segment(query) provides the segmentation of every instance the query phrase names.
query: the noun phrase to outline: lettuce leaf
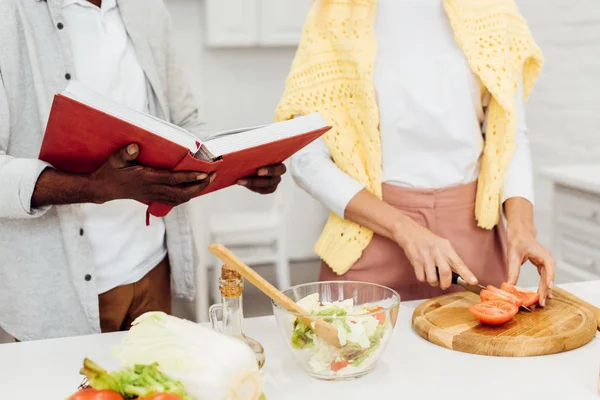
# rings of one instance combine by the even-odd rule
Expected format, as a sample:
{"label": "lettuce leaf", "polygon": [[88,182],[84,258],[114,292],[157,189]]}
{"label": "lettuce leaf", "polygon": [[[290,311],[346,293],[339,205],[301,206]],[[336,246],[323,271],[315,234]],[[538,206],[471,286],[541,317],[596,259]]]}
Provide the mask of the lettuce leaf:
{"label": "lettuce leaf", "polygon": [[157,394],[167,393],[177,395],[183,400],[193,400],[186,392],[181,382],[168,377],[158,369],[158,364],[144,365],[136,365],[130,368],[126,368],[109,373],[97,364],[86,358],[81,373],[86,376],[91,387],[97,390],[110,390],[118,392],[126,399],[132,399],[138,397],[148,397]]}

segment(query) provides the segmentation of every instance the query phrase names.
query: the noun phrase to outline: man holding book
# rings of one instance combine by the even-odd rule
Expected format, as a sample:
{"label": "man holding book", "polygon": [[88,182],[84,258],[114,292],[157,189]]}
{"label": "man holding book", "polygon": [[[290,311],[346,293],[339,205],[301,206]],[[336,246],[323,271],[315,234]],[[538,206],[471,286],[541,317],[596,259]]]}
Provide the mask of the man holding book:
{"label": "man holding book", "polygon": [[[194,295],[194,260],[191,229],[185,207],[175,207],[165,218],[152,218],[149,227],[145,223],[146,206],[138,201],[155,202],[176,206],[186,202],[209,186],[216,175],[199,172],[169,172],[136,164],[141,144],[132,143],[110,156],[103,166],[89,174],[73,174],[58,170],[37,159],[54,94],[62,91],[70,80],[76,80],[123,106],[164,119],[202,137],[197,105],[191,94],[173,49],[168,13],[161,0],[3,0],[0,4],[0,101],[0,260],[0,326],[20,341],[127,329],[134,317],[151,310],[170,311],[172,290],[178,296],[190,298]],[[270,193],[275,190],[286,168],[281,164],[260,168],[255,175],[242,179],[239,183],[258,193]],[[77,131],[76,121],[72,121],[75,135]]]}

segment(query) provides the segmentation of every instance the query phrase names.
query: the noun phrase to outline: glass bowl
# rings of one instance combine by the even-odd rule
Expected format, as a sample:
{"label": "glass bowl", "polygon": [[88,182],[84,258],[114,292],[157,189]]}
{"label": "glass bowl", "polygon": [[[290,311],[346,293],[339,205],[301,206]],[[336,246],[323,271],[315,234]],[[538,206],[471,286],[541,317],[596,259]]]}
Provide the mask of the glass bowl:
{"label": "glass bowl", "polygon": [[[384,286],[365,282],[347,281],[323,281],[294,286],[282,292],[301,306],[308,313],[304,315],[288,311],[276,303],[272,302],[274,314],[280,332],[286,345],[297,362],[308,375],[322,380],[345,380],[361,377],[372,371],[391,337],[396,321],[400,304],[400,297],[397,292]],[[310,326],[302,322],[303,317],[322,320],[336,326],[341,349],[329,344],[316,335]]]}

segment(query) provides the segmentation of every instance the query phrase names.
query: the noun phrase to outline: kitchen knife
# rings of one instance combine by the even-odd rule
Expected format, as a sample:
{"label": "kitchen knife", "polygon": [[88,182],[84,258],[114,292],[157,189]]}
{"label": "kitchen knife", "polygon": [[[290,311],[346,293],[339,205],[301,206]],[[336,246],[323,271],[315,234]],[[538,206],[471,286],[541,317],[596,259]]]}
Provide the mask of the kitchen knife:
{"label": "kitchen knife", "polygon": [[[475,285],[471,285],[466,282],[463,278],[459,276],[456,272],[452,271],[452,284],[461,286],[466,290],[479,295],[482,290],[487,288],[479,284]],[[522,305],[521,308],[529,312],[533,312],[530,308]],[[439,270],[438,272],[438,279],[439,277]]]}

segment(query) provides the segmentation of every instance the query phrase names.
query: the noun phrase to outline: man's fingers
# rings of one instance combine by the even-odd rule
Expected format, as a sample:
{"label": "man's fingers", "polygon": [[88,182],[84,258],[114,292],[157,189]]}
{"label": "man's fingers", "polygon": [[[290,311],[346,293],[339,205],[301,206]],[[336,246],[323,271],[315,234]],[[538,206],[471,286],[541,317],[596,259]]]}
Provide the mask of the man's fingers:
{"label": "man's fingers", "polygon": [[136,159],[139,153],[139,146],[136,144],[131,144],[123,148],[122,148],[110,156],[108,161],[109,165],[113,168],[124,168],[128,166],[130,162]]}
{"label": "man's fingers", "polygon": [[148,172],[149,178],[153,183],[157,183],[165,185],[173,186],[177,186],[185,184],[194,184],[207,179],[209,175],[203,172],[174,172],[159,170],[153,170],[150,172]]}
{"label": "man's fingers", "polygon": [[246,187],[253,190],[267,189],[271,189],[274,191],[277,186],[281,181],[281,177],[277,176],[275,177],[249,177],[242,179],[238,180],[238,184]]}
{"label": "man's fingers", "polygon": [[257,171],[257,175],[261,177],[275,177],[282,176],[286,171],[286,167],[284,164],[280,163],[281,164],[278,164],[262,167]]}
{"label": "man's fingers", "polygon": [[174,206],[185,203],[200,194],[209,185],[210,181],[209,178],[197,183],[180,186],[158,185],[153,187],[153,192],[156,197],[155,201],[161,202],[170,205]]}

